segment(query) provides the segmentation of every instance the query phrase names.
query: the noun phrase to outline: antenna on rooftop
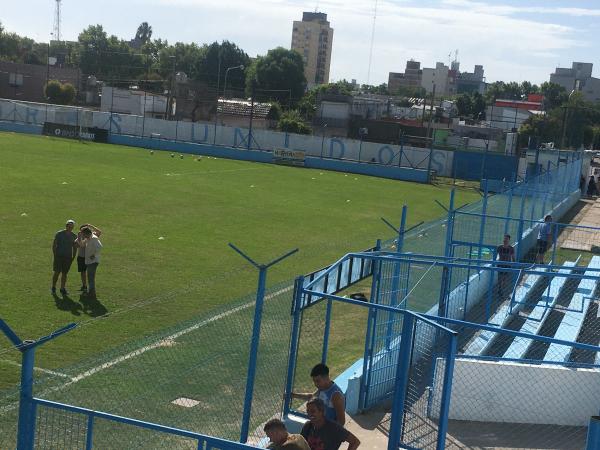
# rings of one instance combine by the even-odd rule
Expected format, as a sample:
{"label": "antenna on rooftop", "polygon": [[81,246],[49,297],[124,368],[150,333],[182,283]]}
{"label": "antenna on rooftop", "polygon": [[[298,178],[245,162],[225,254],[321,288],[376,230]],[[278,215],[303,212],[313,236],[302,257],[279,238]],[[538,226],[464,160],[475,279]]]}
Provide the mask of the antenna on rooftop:
{"label": "antenna on rooftop", "polygon": [[375,0],[374,11],[371,38],[369,57],[368,65],[367,82],[366,84],[369,85],[370,81],[370,76],[372,60],[373,49],[374,43],[375,31],[377,12],[377,8],[378,0]]}
{"label": "antenna on rooftop", "polygon": [[56,3],[54,17],[53,36],[55,41],[60,41],[61,39],[61,1],[63,0],[55,0]]}

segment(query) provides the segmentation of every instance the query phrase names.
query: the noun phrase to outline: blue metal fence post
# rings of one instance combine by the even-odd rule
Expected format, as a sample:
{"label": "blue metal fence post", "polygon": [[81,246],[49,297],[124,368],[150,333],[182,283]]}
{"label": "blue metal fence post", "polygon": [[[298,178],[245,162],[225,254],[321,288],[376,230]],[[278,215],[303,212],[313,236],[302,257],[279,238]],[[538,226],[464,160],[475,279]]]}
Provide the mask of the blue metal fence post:
{"label": "blue metal fence post", "polygon": [[588,430],[586,448],[585,450],[596,450],[600,449],[600,416],[593,416],[590,420]]}
{"label": "blue metal fence post", "polygon": [[549,192],[553,192],[552,188],[550,184],[551,178],[552,178],[550,174],[550,161],[548,161],[547,168],[545,184],[546,188],[544,191],[542,207],[542,217],[546,215],[546,209],[547,197]]}
{"label": "blue metal fence post", "polygon": [[527,200],[527,196],[528,184],[524,182],[525,190],[521,189],[521,200],[519,216],[518,233],[515,241],[517,244],[517,248],[516,261],[520,262],[523,256],[522,242],[524,223],[524,217],[525,203]]}
{"label": "blue metal fence post", "polygon": [[[367,323],[367,328],[365,336],[365,344],[363,356],[363,369],[359,397],[359,409],[365,409],[367,404],[369,392],[369,385],[371,372],[370,370],[373,354],[373,350],[375,335],[375,328],[377,320],[377,312],[374,308],[369,308]],[[372,260],[372,277],[370,299],[369,304],[376,304],[377,296],[377,292],[379,281],[379,276],[380,260]],[[378,239],[375,246],[375,250],[378,251],[381,249],[381,240]]]}
{"label": "blue metal fence post", "polygon": [[248,438],[251,414],[259,346],[262,316],[266,287],[266,281],[268,268],[297,252],[297,248],[277,258],[266,264],[259,264],[234,245],[229,243],[230,247],[259,270],[259,274],[253,323],[253,328],[250,349],[244,401],[242,421],[240,435],[240,442],[246,443]]}
{"label": "blue metal fence post", "polygon": [[[399,306],[399,297],[400,280],[402,265],[400,261],[394,262],[394,266],[391,290],[390,306]],[[396,253],[402,253],[403,239],[406,224],[407,206],[403,204],[400,226],[398,230],[398,235],[396,247]],[[392,340],[393,329],[394,321],[390,319],[388,321],[386,333],[386,347],[389,351]]]}
{"label": "blue metal fence post", "polygon": [[479,242],[478,255],[478,259],[481,260],[482,258],[482,247],[484,240],[486,223],[487,213],[489,188],[488,187],[488,181],[486,178],[484,181],[484,194],[483,201],[481,218],[480,227]]}
{"label": "blue metal fence post", "polygon": [[[446,224],[446,232],[444,254],[446,257],[450,256],[453,239],[453,235],[455,215],[454,205],[455,203],[455,189],[452,189],[450,193],[450,198]],[[445,265],[442,269],[442,276],[440,286],[440,290],[438,302],[438,315],[445,317],[447,307],[446,302],[447,292],[449,288],[449,281],[451,277],[450,269]]]}
{"label": "blue metal fence post", "polygon": [[457,349],[457,339],[456,334],[450,334],[450,340],[446,355],[446,361],[444,373],[444,378],[442,390],[440,416],[438,430],[437,444],[436,449],[441,450],[445,449],[445,441],[447,432],[450,406],[452,385],[454,368],[455,357]]}
{"label": "blue metal fence post", "polygon": [[410,313],[404,313],[403,319],[401,339],[396,374],[396,381],[394,390],[389,437],[387,450],[398,450],[402,434],[404,423],[405,404],[409,378],[409,372],[413,343],[413,332],[415,321],[414,316]]}
{"label": "blue metal fence post", "polygon": [[513,194],[514,188],[511,186],[508,193],[509,195],[507,209],[505,225],[504,230],[504,234],[508,234],[509,232],[509,228],[510,220],[512,216],[512,206]]}
{"label": "blue metal fence post", "polygon": [[258,351],[259,344],[262,315],[266,285],[267,267],[260,267],[255,309],[251,342],[245,392],[242,423],[240,437],[240,442],[244,443],[247,442],[254,389]]}
{"label": "blue metal fence post", "polygon": [[[35,406],[33,402],[33,386],[35,351],[35,347],[25,347],[22,353],[22,359],[21,380],[19,404],[19,414],[18,431],[17,450],[33,450],[34,446],[35,432]],[[29,344],[26,340],[25,344]]]}
{"label": "blue metal fence post", "polygon": [[332,311],[332,300],[328,298],[327,302],[325,320],[323,341],[322,350],[321,363],[326,364],[327,362],[328,348],[330,332],[330,328]]}
{"label": "blue metal fence post", "polygon": [[304,277],[300,276],[295,280],[292,310],[292,325],[290,341],[290,348],[288,358],[288,366],[286,378],[286,384],[283,409],[283,416],[285,417],[289,414],[291,402],[291,394],[293,390],[293,384],[299,344],[299,340],[302,306],[302,291],[304,283]]}

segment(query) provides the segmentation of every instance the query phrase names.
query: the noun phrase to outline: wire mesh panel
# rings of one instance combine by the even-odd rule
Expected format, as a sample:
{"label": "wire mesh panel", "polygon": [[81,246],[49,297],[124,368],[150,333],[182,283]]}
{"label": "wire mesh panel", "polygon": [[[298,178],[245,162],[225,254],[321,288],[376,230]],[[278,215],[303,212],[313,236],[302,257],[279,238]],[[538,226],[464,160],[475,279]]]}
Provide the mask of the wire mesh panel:
{"label": "wire mesh panel", "polygon": [[442,391],[450,387],[445,383],[446,377],[446,365],[453,356],[449,352],[451,348],[451,337],[448,331],[442,329],[436,324],[417,319],[413,326],[413,335],[404,408],[404,423],[402,428],[401,443],[409,447],[422,449],[437,448],[439,436],[439,418],[444,416],[442,402],[433,402],[433,395],[436,390]]}
{"label": "wire mesh panel", "polygon": [[[588,425],[590,417],[596,415],[600,406],[600,368],[583,364],[571,363],[566,366],[541,359],[529,360],[501,360],[479,356],[475,357],[457,357],[453,371],[452,388],[448,427],[448,448],[541,448],[584,449]],[[532,336],[528,338],[519,337],[522,346],[533,348],[540,345],[554,346],[556,353],[549,359],[556,359],[559,352],[570,353],[576,350],[573,343],[560,345],[555,342],[545,342],[543,336]],[[500,340],[506,335],[505,330],[500,330],[494,340]],[[433,404],[438,404],[441,393],[435,392]],[[598,348],[584,350],[596,356]]]}

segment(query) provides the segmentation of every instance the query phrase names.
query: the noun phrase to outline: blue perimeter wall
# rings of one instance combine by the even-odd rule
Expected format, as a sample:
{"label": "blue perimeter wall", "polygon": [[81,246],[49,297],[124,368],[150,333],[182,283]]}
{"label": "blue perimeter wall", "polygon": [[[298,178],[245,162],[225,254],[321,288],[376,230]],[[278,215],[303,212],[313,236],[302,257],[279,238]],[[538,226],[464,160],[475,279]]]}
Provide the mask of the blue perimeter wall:
{"label": "blue perimeter wall", "polygon": [[[219,146],[172,141],[111,134],[108,139],[108,143],[157,150],[200,155],[239,160],[266,163],[273,163],[273,156],[271,152]],[[381,165],[340,160],[324,159],[313,157],[306,157],[304,167],[318,169],[351,173],[398,180],[425,183],[429,183],[429,173],[425,170]],[[7,122],[0,122],[0,131],[14,132],[38,135],[42,135],[42,127],[38,125]]]}

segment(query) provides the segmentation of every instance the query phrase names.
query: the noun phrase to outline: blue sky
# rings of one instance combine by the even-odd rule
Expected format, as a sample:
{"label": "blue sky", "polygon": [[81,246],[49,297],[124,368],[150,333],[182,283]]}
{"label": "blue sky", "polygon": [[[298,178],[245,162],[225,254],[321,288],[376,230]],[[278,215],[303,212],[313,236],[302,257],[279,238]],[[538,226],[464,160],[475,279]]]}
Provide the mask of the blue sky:
{"label": "blue sky", "polygon": [[[536,83],[546,81],[557,65],[570,67],[572,61],[593,62],[595,77],[600,75],[600,0],[379,0],[370,83],[386,82],[389,71],[403,71],[407,59],[417,59],[426,67],[434,67],[436,61],[448,62],[450,53],[458,49],[462,71],[471,71],[475,64],[483,64],[488,81],[516,81],[529,80]],[[292,21],[301,19],[302,11],[313,11],[317,8],[327,14],[334,30],[331,76],[333,80],[345,78],[366,82],[368,75],[368,61],[375,0],[315,0],[311,2],[296,0],[108,0],[99,1],[79,0],[63,0],[62,31],[64,39],[75,40],[79,32],[89,24],[101,23],[109,33],[130,39],[141,21],[148,21],[154,29],[154,37],[166,38],[172,43],[176,41],[203,43],[226,39],[235,42],[251,56],[265,53],[268,49],[278,46],[290,47]],[[45,42],[53,28],[54,0],[2,0],[0,20],[7,29]]]}

